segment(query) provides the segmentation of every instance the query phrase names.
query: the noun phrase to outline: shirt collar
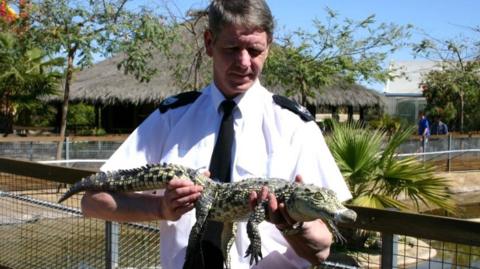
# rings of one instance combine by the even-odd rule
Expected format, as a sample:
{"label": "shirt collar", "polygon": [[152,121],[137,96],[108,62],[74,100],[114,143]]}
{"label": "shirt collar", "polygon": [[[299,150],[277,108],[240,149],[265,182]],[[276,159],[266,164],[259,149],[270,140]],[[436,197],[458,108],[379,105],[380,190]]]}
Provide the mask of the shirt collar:
{"label": "shirt collar", "polygon": [[220,105],[225,99],[225,98],[221,92],[213,82],[212,82],[209,88],[209,92],[212,104],[212,108],[214,108],[216,112],[216,113],[220,113]]}
{"label": "shirt collar", "polygon": [[264,88],[261,85],[258,79],[257,79],[250,89],[243,94],[239,96],[234,99],[237,103],[237,105],[241,114],[244,118],[252,116],[257,117],[259,116],[259,110],[263,110],[262,104],[263,100],[262,96],[264,92]]}
{"label": "shirt collar", "polygon": [[[263,92],[264,88],[257,79],[251,87],[244,93],[238,96],[233,99],[236,103],[242,117],[250,114],[256,115],[258,109],[262,109],[260,107],[262,100],[261,96]],[[214,107],[217,113],[220,113],[220,104],[226,99],[222,93],[215,84],[216,83],[212,82],[208,90],[211,100],[213,109]]]}

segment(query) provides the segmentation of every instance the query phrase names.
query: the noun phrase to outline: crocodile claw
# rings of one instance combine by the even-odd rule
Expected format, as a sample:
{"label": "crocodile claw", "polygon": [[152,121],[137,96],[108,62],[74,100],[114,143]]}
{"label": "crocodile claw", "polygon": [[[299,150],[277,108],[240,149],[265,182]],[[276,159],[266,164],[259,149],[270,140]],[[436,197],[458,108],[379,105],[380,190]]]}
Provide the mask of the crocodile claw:
{"label": "crocodile claw", "polygon": [[261,250],[261,246],[259,245],[254,244],[250,244],[246,251],[246,253],[245,257],[247,257],[250,255],[251,255],[250,260],[250,265],[252,265],[254,261],[256,265],[257,263],[258,265],[258,261],[263,258],[263,256]]}

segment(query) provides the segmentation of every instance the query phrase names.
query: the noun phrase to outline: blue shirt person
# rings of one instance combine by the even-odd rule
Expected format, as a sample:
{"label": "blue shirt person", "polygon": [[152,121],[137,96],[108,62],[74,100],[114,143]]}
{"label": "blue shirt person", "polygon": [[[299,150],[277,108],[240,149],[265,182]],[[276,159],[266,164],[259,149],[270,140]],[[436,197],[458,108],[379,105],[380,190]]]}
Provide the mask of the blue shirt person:
{"label": "blue shirt person", "polygon": [[430,129],[429,122],[427,118],[424,113],[423,111],[419,112],[418,132],[418,136],[419,135],[423,137],[427,137],[430,136]]}

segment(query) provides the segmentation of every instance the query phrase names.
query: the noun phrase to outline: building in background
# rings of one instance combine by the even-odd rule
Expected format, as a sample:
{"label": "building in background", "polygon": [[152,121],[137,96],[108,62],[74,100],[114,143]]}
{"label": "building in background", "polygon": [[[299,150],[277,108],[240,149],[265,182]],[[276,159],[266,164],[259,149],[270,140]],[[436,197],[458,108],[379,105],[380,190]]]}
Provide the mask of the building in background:
{"label": "building in background", "polygon": [[422,93],[423,89],[421,84],[423,75],[426,74],[432,70],[438,69],[436,61],[423,61],[413,60],[411,61],[398,61],[390,63],[390,69],[394,70],[393,74],[397,77],[387,82],[385,86],[384,91],[386,105],[385,109],[388,114],[407,120],[410,123],[416,123],[418,112],[424,109],[426,105],[426,101]]}

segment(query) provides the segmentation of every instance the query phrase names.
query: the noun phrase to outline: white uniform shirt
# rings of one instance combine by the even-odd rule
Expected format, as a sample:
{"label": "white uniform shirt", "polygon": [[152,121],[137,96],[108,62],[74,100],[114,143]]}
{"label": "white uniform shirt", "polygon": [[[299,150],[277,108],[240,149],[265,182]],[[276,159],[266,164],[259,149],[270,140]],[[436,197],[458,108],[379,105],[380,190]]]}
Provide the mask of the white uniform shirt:
{"label": "white uniform shirt", "polygon": [[[333,189],[341,200],[350,199],[351,195],[315,121],[306,122],[294,113],[274,103],[272,95],[257,81],[246,93],[235,98],[238,109],[234,110],[234,127],[235,133],[232,181],[239,181],[246,178],[259,177],[282,178],[293,181],[296,175],[301,175],[304,182]],[[150,163],[164,162],[184,165],[191,168],[208,170],[210,160],[223,113],[219,107],[224,98],[215,85],[211,85],[205,88],[195,102],[161,113],[156,109],[126,140],[101,169],[104,171],[133,168]],[[161,261],[163,269],[173,269],[182,268],[190,231],[195,221],[195,209],[183,215],[178,221],[161,221],[160,227],[161,241]],[[275,226],[267,222],[262,222],[259,227],[262,238],[262,252],[264,257],[255,268],[305,268],[310,265],[307,261],[297,256]],[[250,268],[249,263],[250,257],[245,258],[245,252],[250,242],[247,236],[245,221],[238,225],[236,240],[230,252],[232,264],[232,268]]]}

